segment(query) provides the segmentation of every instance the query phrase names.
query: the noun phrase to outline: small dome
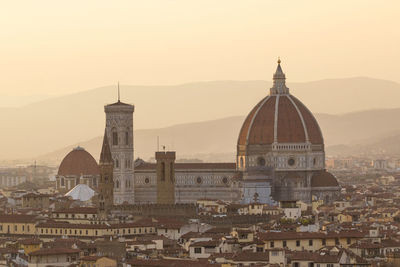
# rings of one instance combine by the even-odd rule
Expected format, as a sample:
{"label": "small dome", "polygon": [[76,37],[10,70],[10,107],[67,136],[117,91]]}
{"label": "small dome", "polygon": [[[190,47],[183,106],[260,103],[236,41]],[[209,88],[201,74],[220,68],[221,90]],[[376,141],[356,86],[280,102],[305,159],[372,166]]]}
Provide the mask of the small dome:
{"label": "small dome", "polygon": [[98,175],[100,174],[98,165],[96,161],[93,156],[81,147],[77,147],[67,154],[59,166],[58,175],[65,176],[70,176],[74,175],[78,176],[85,175]]}
{"label": "small dome", "polygon": [[316,172],[312,177],[311,183],[311,187],[338,187],[339,185],[338,181],[337,180],[331,173],[326,171],[327,170],[321,170],[323,171]]}

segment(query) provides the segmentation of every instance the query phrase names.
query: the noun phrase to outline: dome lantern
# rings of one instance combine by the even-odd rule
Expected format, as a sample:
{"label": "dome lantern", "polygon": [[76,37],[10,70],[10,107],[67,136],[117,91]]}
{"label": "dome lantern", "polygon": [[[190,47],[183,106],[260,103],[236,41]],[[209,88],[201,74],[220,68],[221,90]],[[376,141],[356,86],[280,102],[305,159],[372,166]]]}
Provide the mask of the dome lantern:
{"label": "dome lantern", "polygon": [[282,70],[281,65],[280,66],[281,61],[279,57],[277,62],[278,64],[276,71],[273,76],[273,86],[274,87],[270,88],[270,93],[271,95],[284,94],[289,94],[289,88],[287,88],[285,83],[286,77]]}

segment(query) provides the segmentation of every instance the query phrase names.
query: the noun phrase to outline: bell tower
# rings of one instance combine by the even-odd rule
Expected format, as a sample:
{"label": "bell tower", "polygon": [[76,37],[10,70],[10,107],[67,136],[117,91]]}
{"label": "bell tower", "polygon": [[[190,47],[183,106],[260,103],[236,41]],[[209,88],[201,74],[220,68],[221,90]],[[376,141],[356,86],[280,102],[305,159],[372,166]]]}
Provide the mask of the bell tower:
{"label": "bell tower", "polygon": [[175,204],[175,160],[176,156],[175,152],[167,151],[168,152],[156,152],[155,156],[156,160],[157,185],[157,204]]}
{"label": "bell tower", "polygon": [[104,108],[106,115],[106,130],[112,157],[114,164],[113,172],[114,186],[114,204],[120,204],[126,202],[130,204],[134,204],[134,171],[133,156],[134,152],[133,145],[134,140],[133,137],[133,118],[134,106],[120,101],[118,92],[118,101],[115,103],[107,105]]}
{"label": "bell tower", "polygon": [[99,189],[98,200],[98,208],[100,217],[106,218],[108,213],[112,208],[114,203],[114,199],[113,195],[114,191],[113,172],[113,161],[109,144],[107,136],[107,132],[105,130],[103,141],[102,149],[100,157],[99,165],[100,173],[100,180],[98,188]]}

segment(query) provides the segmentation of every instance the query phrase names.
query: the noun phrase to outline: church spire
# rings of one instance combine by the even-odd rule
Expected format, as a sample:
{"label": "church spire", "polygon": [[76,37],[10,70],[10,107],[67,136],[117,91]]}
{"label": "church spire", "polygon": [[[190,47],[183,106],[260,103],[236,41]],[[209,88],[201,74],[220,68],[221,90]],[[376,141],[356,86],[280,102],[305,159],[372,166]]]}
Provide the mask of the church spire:
{"label": "church spire", "polygon": [[120,91],[119,80],[118,82],[118,87],[117,85],[118,89],[118,104],[120,101]]}
{"label": "church spire", "polygon": [[286,77],[282,70],[281,65],[281,61],[279,57],[277,62],[278,64],[276,71],[273,76],[273,86],[270,90],[270,94],[272,95],[277,94],[289,94],[289,88],[287,88],[285,83],[286,79]]}
{"label": "church spire", "polygon": [[111,152],[107,136],[107,133],[105,129],[105,131],[103,141],[102,149],[100,157],[100,163],[113,163]]}

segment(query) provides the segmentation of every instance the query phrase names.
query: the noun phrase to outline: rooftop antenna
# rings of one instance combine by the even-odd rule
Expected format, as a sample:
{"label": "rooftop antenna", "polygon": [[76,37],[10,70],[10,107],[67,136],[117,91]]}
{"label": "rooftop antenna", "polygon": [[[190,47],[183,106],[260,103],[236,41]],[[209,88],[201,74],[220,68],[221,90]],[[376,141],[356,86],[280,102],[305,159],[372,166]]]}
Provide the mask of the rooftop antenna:
{"label": "rooftop antenna", "polygon": [[120,102],[120,93],[119,80],[118,82],[118,87],[117,85],[118,89],[118,102]]}

